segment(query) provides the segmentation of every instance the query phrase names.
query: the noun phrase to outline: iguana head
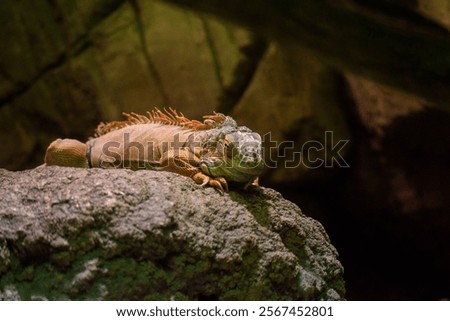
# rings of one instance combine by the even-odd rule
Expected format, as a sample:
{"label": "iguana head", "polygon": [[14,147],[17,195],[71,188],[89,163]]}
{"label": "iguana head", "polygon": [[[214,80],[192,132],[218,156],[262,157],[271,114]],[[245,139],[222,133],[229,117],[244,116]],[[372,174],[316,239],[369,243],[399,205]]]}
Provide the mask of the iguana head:
{"label": "iguana head", "polygon": [[200,167],[204,173],[212,177],[222,177],[229,181],[246,183],[254,179],[260,175],[264,167],[264,163],[262,157],[261,139],[260,135],[252,131],[246,127],[241,126],[223,130],[215,137],[211,137],[207,147],[208,152],[203,155]]}

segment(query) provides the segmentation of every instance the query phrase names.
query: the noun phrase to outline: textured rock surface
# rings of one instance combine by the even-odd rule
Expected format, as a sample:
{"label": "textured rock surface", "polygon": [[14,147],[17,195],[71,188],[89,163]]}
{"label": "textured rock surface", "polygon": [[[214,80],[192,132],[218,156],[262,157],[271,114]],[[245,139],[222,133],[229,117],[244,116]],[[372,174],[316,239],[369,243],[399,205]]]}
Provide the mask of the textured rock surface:
{"label": "textured rock surface", "polygon": [[222,195],[212,188],[202,188],[186,178],[175,174],[146,171],[79,169],[51,167],[19,172],[0,170],[0,299],[7,299],[268,299],[344,299],[343,269],[337,258],[337,253],[320,223],[302,214],[297,206],[285,200],[275,191],[263,188],[252,192],[235,191]]}
{"label": "textured rock surface", "polygon": [[426,0],[418,1],[364,0],[320,1],[311,2],[290,0],[285,1],[263,0],[251,0],[247,1],[231,0],[224,7],[219,0],[204,1],[200,0],[165,0],[193,9],[214,14],[246,26],[258,33],[296,45],[312,51],[329,64],[341,70],[351,71],[368,78],[412,93],[450,110],[448,87],[450,83],[450,62],[448,58],[450,51],[450,39],[447,28],[448,24],[446,13],[449,9],[447,0],[434,0],[424,6]]}

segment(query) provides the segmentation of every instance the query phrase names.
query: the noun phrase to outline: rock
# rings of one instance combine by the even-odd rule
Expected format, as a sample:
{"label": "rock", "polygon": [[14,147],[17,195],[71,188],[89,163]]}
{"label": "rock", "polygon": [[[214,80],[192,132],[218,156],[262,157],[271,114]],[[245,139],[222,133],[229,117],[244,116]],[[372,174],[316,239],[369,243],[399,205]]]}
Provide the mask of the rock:
{"label": "rock", "polygon": [[16,170],[40,165],[46,146],[57,137],[70,137],[85,141],[100,121],[119,120],[123,111],[143,113],[156,107],[174,107],[193,119],[220,110],[222,105],[232,107],[235,92],[243,91],[246,84],[242,79],[251,78],[254,63],[247,50],[253,48],[256,41],[248,31],[210,17],[178,8],[158,1],[101,0],[95,4],[58,1],[37,4],[32,1],[25,1],[19,4],[11,0],[0,1],[0,17],[7,27],[0,29],[0,36],[6,44],[0,54],[0,138],[5,152],[0,154],[0,167]]}
{"label": "rock", "polygon": [[202,188],[186,177],[164,172],[47,167],[19,172],[0,171],[0,299],[97,300],[214,299],[227,300],[339,300],[344,298],[343,269],[337,258],[337,254],[321,224],[303,214],[298,207],[273,190],[265,188],[253,192],[235,191],[222,195],[214,188]]}
{"label": "rock", "polygon": [[417,0],[417,9],[420,13],[436,22],[436,23],[440,24],[450,30],[450,6],[448,1],[442,0]]}
{"label": "rock", "polygon": [[297,46],[311,51],[324,62],[342,71],[349,71],[379,83],[385,84],[421,97],[450,112],[450,92],[448,88],[450,81],[450,62],[448,58],[450,51],[450,39],[448,35],[448,3],[442,0],[398,1],[328,1],[293,1],[253,0],[247,1],[229,0],[225,7],[220,0],[165,0],[165,1],[221,17],[247,27],[256,33],[283,42],[291,47]]}

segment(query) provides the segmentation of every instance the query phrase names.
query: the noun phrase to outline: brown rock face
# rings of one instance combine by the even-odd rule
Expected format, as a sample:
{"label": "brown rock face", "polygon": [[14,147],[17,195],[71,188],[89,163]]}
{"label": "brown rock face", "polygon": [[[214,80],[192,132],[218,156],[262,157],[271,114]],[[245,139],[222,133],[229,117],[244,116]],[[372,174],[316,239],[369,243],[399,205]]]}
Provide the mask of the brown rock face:
{"label": "brown rock face", "polygon": [[320,223],[302,214],[298,207],[273,190],[264,188],[254,193],[233,192],[223,195],[212,188],[202,188],[188,178],[169,173],[148,171],[81,169],[50,167],[21,172],[0,171],[0,299],[42,299],[167,300],[171,299],[272,300],[338,300],[344,298],[343,268],[337,259],[337,253]]}
{"label": "brown rock face", "polygon": [[259,56],[264,47],[261,41],[254,39],[249,32],[203,15],[183,10],[156,1],[103,1],[90,5],[78,3],[68,4],[59,1],[36,4],[32,1],[20,4],[8,0],[0,4],[2,23],[0,35],[4,45],[0,55],[0,140],[5,151],[0,156],[0,167],[11,169],[29,168],[42,163],[42,155],[47,145],[56,138],[66,136],[85,141],[99,122],[119,119],[122,112],[130,111],[143,113],[155,107],[174,107],[193,118],[198,118],[215,110],[229,109],[247,82],[254,68],[253,58]]}

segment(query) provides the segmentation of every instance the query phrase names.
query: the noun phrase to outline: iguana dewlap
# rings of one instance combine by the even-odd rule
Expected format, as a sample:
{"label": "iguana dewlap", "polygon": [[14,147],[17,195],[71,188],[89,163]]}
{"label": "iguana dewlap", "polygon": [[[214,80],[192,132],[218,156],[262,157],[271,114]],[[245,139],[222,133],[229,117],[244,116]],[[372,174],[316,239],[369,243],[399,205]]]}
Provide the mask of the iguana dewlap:
{"label": "iguana dewlap", "polygon": [[76,167],[124,168],[160,170],[173,172],[190,177],[198,184],[213,186],[222,191],[228,189],[228,182],[242,183],[246,187],[250,185],[257,185],[257,180],[263,169],[264,164],[262,159],[261,140],[260,135],[243,126],[238,126],[232,118],[219,113],[205,116],[203,122],[188,119],[174,110],[162,111],[155,109],[146,116],[135,114],[126,114],[127,120],[100,124],[96,129],[95,136],[85,144],[76,140],[68,139],[57,139],[49,145],[45,157],[45,165],[50,166],[54,165]]}

